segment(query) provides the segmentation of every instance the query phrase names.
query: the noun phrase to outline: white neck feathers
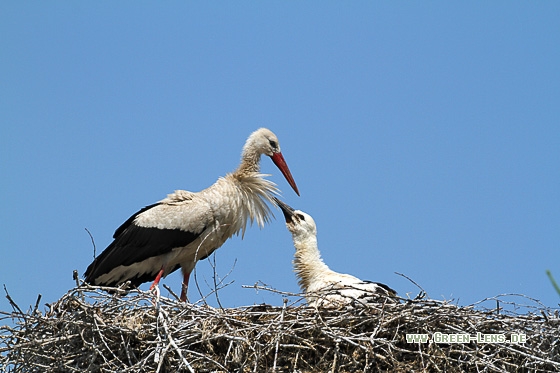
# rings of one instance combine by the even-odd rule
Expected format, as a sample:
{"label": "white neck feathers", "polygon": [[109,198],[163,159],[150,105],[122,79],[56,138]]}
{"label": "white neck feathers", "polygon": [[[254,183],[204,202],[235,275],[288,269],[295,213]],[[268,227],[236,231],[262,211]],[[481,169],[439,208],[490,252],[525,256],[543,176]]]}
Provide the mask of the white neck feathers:
{"label": "white neck feathers", "polygon": [[316,236],[312,235],[307,235],[304,237],[294,237],[294,244],[296,251],[294,258],[294,269],[298,278],[298,283],[304,292],[308,291],[312,285],[315,283],[327,273],[331,271],[327,265],[323,262],[318,248]]}

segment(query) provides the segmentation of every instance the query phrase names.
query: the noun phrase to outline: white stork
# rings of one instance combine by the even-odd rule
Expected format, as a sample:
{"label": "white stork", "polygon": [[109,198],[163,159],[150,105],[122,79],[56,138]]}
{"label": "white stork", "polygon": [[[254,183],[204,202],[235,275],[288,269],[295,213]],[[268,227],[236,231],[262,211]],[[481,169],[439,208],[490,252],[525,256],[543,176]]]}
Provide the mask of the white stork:
{"label": "white stork", "polygon": [[114,233],[114,240],[88,267],[85,273],[85,281],[90,284],[113,287],[128,281],[135,287],[145,282],[154,281],[150,289],[158,285],[161,278],[166,276],[181,267],[184,280],[181,293],[181,300],[186,301],[186,292],[190,274],[198,261],[208,257],[229,238],[240,231],[244,234],[248,221],[257,223],[260,228],[270,220],[271,212],[266,202],[276,205],[273,195],[278,193],[276,185],[259,172],[261,154],[269,156],[299,196],[299,191],[281,152],[277,136],[271,131],[265,128],[261,128],[250,135],[243,148],[240,165],[234,172],[220,178],[211,186],[197,193],[181,190],[176,191],[157,203],[145,207],[130,217]]}
{"label": "white stork", "polygon": [[396,292],[384,284],[361,280],[354,276],[333,271],[322,260],[317,243],[317,231],[315,222],[311,216],[299,210],[295,210],[276,198],[277,204],[282,210],[285,217],[287,229],[291,232],[295,248],[294,269],[300,286],[305,295],[308,305],[316,307],[337,307],[359,303],[377,302],[388,299],[393,303]]}

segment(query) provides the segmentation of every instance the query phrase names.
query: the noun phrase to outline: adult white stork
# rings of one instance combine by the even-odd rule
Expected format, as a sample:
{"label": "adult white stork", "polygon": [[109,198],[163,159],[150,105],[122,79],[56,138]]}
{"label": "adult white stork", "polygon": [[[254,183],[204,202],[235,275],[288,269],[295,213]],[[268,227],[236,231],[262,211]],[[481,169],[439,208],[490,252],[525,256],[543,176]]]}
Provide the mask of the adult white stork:
{"label": "adult white stork", "polygon": [[181,300],[186,301],[186,292],[190,274],[198,261],[206,258],[234,234],[245,233],[248,221],[257,223],[261,228],[270,220],[271,212],[266,202],[276,204],[274,197],[278,192],[275,184],[259,173],[261,154],[269,156],[299,196],[299,191],[281,152],[277,136],[271,131],[265,128],[261,128],[251,134],[244,145],[239,167],[232,173],[220,178],[212,186],[197,193],[181,190],[176,191],[157,203],[145,207],[130,217],[114,233],[114,240],[88,267],[85,273],[85,281],[90,284],[113,287],[128,281],[135,287],[145,282],[153,281],[151,288],[157,286],[161,278],[181,267],[184,279],[181,294]]}
{"label": "adult white stork", "polygon": [[280,200],[276,199],[278,205],[284,213],[287,228],[291,233],[296,251],[293,263],[298,282],[306,298],[308,305],[316,307],[337,307],[359,303],[379,302],[387,299],[393,302],[396,292],[384,284],[361,280],[354,276],[333,271],[325,264],[321,257],[317,242],[317,231],[315,222],[311,216],[299,210],[295,210]]}

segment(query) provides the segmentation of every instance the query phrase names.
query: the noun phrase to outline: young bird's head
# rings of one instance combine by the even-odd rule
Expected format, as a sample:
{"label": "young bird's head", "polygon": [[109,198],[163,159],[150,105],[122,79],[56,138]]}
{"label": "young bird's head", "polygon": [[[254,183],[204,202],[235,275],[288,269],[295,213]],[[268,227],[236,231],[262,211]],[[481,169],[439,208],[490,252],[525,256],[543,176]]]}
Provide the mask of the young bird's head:
{"label": "young bird's head", "polygon": [[298,210],[294,210],[293,208],[276,198],[274,198],[278,206],[279,206],[283,213],[286,221],[286,225],[288,229],[292,234],[294,238],[301,238],[307,236],[316,236],[317,232],[316,225],[312,217],[304,212]]}

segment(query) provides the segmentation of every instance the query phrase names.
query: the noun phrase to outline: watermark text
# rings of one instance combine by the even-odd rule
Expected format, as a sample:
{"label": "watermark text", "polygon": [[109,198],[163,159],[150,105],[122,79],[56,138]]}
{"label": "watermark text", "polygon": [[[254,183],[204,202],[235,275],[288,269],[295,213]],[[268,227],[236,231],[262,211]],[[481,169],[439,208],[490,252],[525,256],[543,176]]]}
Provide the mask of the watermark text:
{"label": "watermark text", "polygon": [[464,333],[449,334],[447,333],[436,332],[431,335],[427,334],[406,334],[407,343],[429,343],[431,342],[439,344],[463,344],[472,342],[481,343],[502,343],[517,344],[526,342],[526,334],[510,334],[509,340],[505,334],[486,334],[477,332],[476,335],[472,335]]}

